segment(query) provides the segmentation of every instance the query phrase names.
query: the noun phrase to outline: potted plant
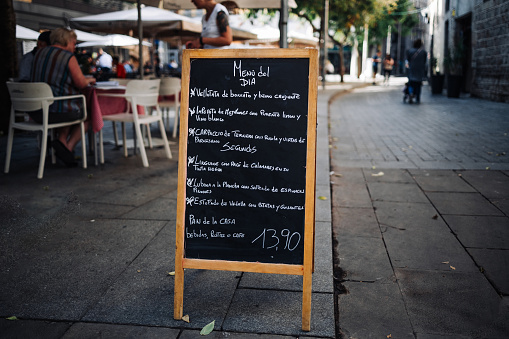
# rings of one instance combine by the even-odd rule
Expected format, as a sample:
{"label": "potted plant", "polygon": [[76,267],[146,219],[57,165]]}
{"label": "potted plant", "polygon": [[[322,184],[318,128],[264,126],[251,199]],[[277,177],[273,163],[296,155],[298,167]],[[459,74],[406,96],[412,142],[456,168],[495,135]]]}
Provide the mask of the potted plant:
{"label": "potted plant", "polygon": [[459,98],[462,86],[463,86],[463,67],[465,56],[464,45],[459,41],[449,52],[449,53],[444,59],[444,65],[447,75],[447,96],[453,98]]}
{"label": "potted plant", "polygon": [[432,94],[442,94],[443,88],[444,79],[444,75],[440,73],[438,66],[438,62],[437,58],[432,58],[431,63],[432,68],[431,69],[431,84]]}

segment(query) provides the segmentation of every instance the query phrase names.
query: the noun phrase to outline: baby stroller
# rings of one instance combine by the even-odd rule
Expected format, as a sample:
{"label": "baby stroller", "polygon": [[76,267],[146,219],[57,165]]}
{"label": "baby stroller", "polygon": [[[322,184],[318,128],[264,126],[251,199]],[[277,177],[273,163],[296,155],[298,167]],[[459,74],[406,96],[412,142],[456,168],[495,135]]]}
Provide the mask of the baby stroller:
{"label": "baby stroller", "polygon": [[407,82],[404,87],[403,92],[404,93],[403,102],[406,103],[407,99],[410,104],[413,103],[414,96],[413,89],[409,84],[408,82]]}

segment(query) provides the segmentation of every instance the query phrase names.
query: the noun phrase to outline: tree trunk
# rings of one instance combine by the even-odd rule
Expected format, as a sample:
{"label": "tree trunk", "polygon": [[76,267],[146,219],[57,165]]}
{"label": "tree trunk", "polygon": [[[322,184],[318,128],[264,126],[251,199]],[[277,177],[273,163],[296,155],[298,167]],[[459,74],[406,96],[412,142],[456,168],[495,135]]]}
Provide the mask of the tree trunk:
{"label": "tree trunk", "polygon": [[0,3],[0,31],[2,32],[0,40],[0,45],[4,47],[0,49],[0,63],[3,67],[0,67],[0,101],[2,104],[0,107],[0,131],[5,133],[8,131],[8,127],[10,115],[10,108],[11,104],[9,95],[6,84],[9,79],[16,76],[18,67],[16,48],[16,23],[15,14],[13,6],[13,0],[5,0]]}
{"label": "tree trunk", "polygon": [[340,43],[339,46],[339,62],[340,68],[339,72],[340,76],[340,82],[343,83],[344,81],[345,66],[344,65],[344,54],[343,47]]}

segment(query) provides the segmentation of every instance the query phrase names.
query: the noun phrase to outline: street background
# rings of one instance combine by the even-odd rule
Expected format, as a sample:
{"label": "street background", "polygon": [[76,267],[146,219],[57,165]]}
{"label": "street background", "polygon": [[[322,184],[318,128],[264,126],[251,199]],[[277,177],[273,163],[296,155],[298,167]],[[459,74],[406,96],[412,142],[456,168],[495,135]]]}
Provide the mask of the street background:
{"label": "street background", "polygon": [[[88,338],[107,337],[188,338],[199,337],[199,329],[215,319],[213,338],[506,338],[509,331],[508,271],[509,263],[509,174],[507,105],[471,98],[449,99],[445,94],[432,96],[425,85],[420,105],[402,104],[404,78],[392,78],[390,87],[348,79],[344,84],[329,84],[318,92],[316,255],[313,291],[311,332],[301,332],[301,277],[291,276],[196,270],[185,270],[184,314],[190,314],[190,324],[173,318],[173,272],[178,148],[174,139],[172,160],[165,159],[163,149],[148,150],[150,168],[143,168],[139,156],[122,157],[122,151],[109,144],[105,148],[106,165],[96,167],[89,156],[89,169],[69,168],[47,161],[43,180],[36,179],[38,156],[37,141],[33,135],[16,134],[10,174],[0,174],[0,212],[2,216],[0,246],[0,330],[4,338]],[[4,165],[6,136],[0,136],[0,167]],[[106,139],[111,139],[111,124],[106,124]],[[6,320],[14,315],[18,320]]]}

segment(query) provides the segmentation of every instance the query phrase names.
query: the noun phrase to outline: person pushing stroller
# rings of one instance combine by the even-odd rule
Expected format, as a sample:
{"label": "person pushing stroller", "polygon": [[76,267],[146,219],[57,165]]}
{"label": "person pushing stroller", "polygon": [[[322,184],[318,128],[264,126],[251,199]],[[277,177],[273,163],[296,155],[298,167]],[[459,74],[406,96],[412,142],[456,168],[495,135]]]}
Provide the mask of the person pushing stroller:
{"label": "person pushing stroller", "polygon": [[427,53],[423,48],[421,39],[417,39],[414,43],[412,48],[407,52],[407,63],[406,63],[408,78],[409,82],[405,85],[405,89],[403,91],[405,94],[403,100],[405,103],[408,98],[409,103],[413,103],[414,98],[416,103],[420,103],[422,80],[425,76],[426,69]]}

